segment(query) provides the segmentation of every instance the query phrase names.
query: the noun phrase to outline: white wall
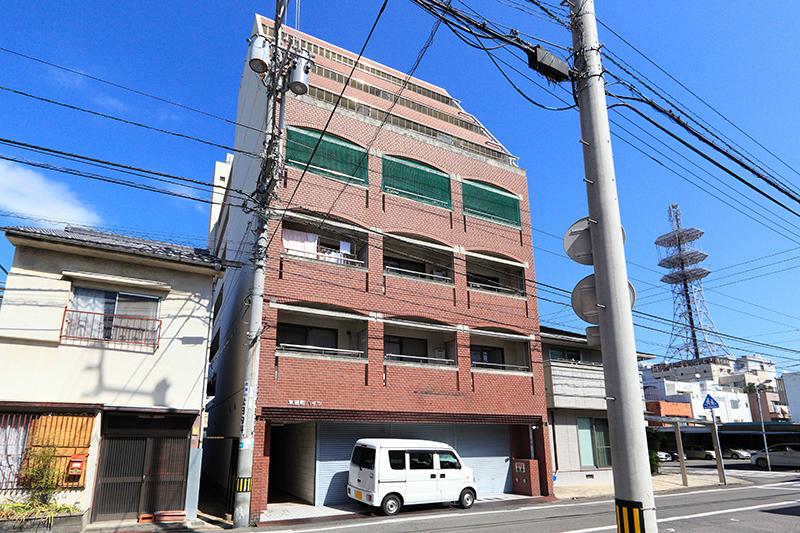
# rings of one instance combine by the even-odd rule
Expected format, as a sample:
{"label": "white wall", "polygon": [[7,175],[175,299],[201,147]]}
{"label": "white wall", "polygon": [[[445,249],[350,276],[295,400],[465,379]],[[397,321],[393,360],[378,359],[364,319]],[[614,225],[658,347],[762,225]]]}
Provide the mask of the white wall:
{"label": "white wall", "polygon": [[[71,248],[52,250],[18,245],[8,280],[4,304],[0,310],[0,367],[2,371],[0,400],[28,402],[92,403],[129,407],[162,407],[198,410],[202,408],[204,378],[210,316],[210,293],[214,271],[209,269],[203,274],[173,270],[168,263],[145,264],[132,257],[111,258],[94,251],[89,256],[65,252]],[[130,351],[128,346],[113,347],[101,344],[76,345],[59,341],[64,311],[69,303],[74,285],[154,295],[161,297],[159,317],[163,322],[158,350]],[[71,280],[63,275],[65,271],[108,275],[170,287],[168,291],[129,286],[112,281]]]}
{"label": "white wall", "polygon": [[598,418],[607,418],[607,411],[600,410],[552,409],[550,417],[551,427],[551,452],[554,470],[556,470],[556,485],[567,485],[591,483],[607,483],[611,480],[610,469],[585,468],[581,467],[578,437],[577,417]]}
{"label": "white wall", "polygon": [[795,423],[800,423],[800,372],[782,373],[782,375],[791,421]]}

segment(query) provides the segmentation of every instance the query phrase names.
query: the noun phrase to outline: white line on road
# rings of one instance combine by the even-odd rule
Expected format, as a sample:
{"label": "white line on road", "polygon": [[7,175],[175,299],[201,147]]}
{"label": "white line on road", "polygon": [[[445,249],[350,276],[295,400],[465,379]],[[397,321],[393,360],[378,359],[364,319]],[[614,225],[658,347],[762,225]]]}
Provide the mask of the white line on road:
{"label": "white line on road", "polygon": [[[481,511],[473,511],[460,515],[455,515],[451,512],[447,512],[376,520],[368,520],[332,526],[326,526],[314,528],[278,530],[284,533],[317,532],[342,530],[350,528],[367,527],[372,527],[385,524],[431,520],[441,518],[452,518],[462,516],[475,516],[528,511],[564,508],[579,506],[585,506],[611,504],[615,501],[607,498],[607,500],[596,500],[588,502],[560,503],[546,505],[538,504],[521,507]],[[666,494],[656,495],[656,499],[679,496],[683,496],[708,493],[749,489],[754,488],[752,485],[736,487],[724,487]],[[765,487],[788,485],[797,482],[779,482],[758,486]],[[586,531],[599,531],[616,527],[611,526]],[[267,523],[264,527],[269,527]]]}
{"label": "white line on road", "polygon": [[[711,516],[746,511],[772,507],[784,506],[798,503],[800,500],[788,500],[784,501],[758,505],[713,511],[701,513],[658,519],[657,522],[660,523],[676,521]],[[563,533],[587,533],[617,529],[616,525],[605,526],[568,531]]]}

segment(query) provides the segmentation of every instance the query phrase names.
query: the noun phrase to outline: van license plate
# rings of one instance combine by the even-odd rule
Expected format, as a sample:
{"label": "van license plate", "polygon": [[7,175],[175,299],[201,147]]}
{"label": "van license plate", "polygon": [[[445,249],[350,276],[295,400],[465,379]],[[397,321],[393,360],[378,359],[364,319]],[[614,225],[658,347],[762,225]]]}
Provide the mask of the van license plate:
{"label": "van license plate", "polygon": [[363,500],[363,492],[358,490],[356,490],[355,493],[355,498],[359,500]]}

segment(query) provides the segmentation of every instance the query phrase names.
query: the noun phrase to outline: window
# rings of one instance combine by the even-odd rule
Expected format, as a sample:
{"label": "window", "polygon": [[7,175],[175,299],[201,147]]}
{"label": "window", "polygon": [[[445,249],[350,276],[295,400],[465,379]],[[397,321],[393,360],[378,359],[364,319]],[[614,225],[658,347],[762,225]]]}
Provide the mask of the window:
{"label": "window", "polygon": [[739,409],[740,405],[740,400],[736,399],[730,399],[730,405],[732,409]]}
{"label": "window", "polygon": [[487,286],[492,287],[502,287],[499,277],[473,273],[467,272],[467,282],[471,284],[475,284]]}
{"label": "window", "polygon": [[157,322],[159,299],[157,297],[79,287],[74,287],[70,309],[65,319],[63,336],[67,338],[78,338],[140,344],[157,344],[159,326]]}
{"label": "window", "polygon": [[427,339],[421,338],[401,337],[397,336],[387,335],[384,338],[384,354],[406,355],[418,357],[428,357],[428,352]]}
{"label": "window", "polygon": [[417,451],[409,452],[409,465],[411,470],[424,470],[433,469],[433,452]]}
{"label": "window", "polygon": [[462,187],[463,213],[518,227],[521,221],[519,198],[513,194],[493,185],[477,181],[463,180]]}
{"label": "window", "polygon": [[384,268],[404,270],[406,271],[422,273],[426,273],[426,269],[425,264],[421,262],[397,258],[389,256],[384,256]]}
{"label": "window", "polygon": [[406,467],[405,462],[405,451],[399,450],[391,450],[388,452],[390,467],[393,470],[405,470]]}
{"label": "window", "polygon": [[592,467],[601,468],[611,466],[611,452],[608,428],[608,421],[604,418],[591,418],[577,417],[579,455],[582,467]]}
{"label": "window", "polygon": [[375,449],[362,446],[356,446],[353,451],[352,458],[352,463],[362,468],[369,469],[374,469],[375,457]]}
{"label": "window", "polygon": [[470,348],[471,358],[472,362],[477,363],[484,363],[501,365],[505,363],[504,350],[502,347],[472,345]]}
{"label": "window", "polygon": [[306,326],[293,324],[279,323],[277,330],[277,345],[291,345],[310,346],[336,349],[338,346],[338,333],[337,329]]}
{"label": "window", "polygon": [[548,353],[549,353],[549,360],[564,360],[568,361],[581,362],[581,352],[577,350],[565,349],[560,348],[556,349],[551,348]]}
{"label": "window", "polygon": [[304,169],[317,145],[317,149],[308,167],[311,172],[330,178],[364,185],[368,184],[368,156],[366,150],[352,143],[329,134],[323,135],[319,132],[300,128],[289,127],[287,132],[286,151],[286,166]]}
{"label": "window", "polygon": [[425,203],[449,209],[451,208],[451,192],[450,179],[448,175],[422,163],[398,157],[384,156],[382,160],[382,187],[384,192],[409,198]]}
{"label": "window", "polygon": [[461,469],[460,463],[453,453],[449,451],[441,451],[438,453],[439,457],[440,469]]}

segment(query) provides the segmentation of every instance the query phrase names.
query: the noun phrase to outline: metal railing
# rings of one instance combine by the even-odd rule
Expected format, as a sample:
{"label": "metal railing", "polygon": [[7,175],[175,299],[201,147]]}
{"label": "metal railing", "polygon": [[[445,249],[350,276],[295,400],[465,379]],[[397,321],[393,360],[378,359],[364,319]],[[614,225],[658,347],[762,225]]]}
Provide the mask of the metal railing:
{"label": "metal railing", "polygon": [[365,352],[360,350],[352,350],[332,348],[316,346],[281,343],[277,347],[278,352],[298,353],[300,354],[324,356],[335,357],[344,357],[356,359],[360,359],[365,357]]}
{"label": "metal railing", "polygon": [[302,250],[290,249],[284,250],[288,255],[292,255],[349,266],[364,266],[364,261],[358,259],[354,254],[348,253],[332,248],[318,246],[316,252],[311,252]]}
{"label": "metal railing", "polygon": [[446,358],[442,358],[422,356],[417,356],[401,354],[386,353],[383,358],[389,361],[408,362],[425,364],[436,365],[447,365],[451,366],[456,364],[455,360]]}
{"label": "metal railing", "polygon": [[[45,468],[56,476],[55,480],[58,486],[64,488],[74,488],[83,487],[85,482],[86,463],[85,459],[89,451],[94,419],[94,414],[44,413],[20,413],[0,412],[0,491],[30,490],[37,480],[33,478],[35,471],[40,472]],[[84,457],[83,467],[79,470],[71,470],[69,464],[74,453]]]}
{"label": "metal railing", "polygon": [[467,281],[468,288],[473,288],[475,289],[512,295],[517,296],[524,296],[525,294],[523,290],[498,285],[488,284],[481,283],[472,281]]}
{"label": "metal railing", "polygon": [[155,350],[159,347],[162,320],[136,316],[110,314],[73,310],[66,308],[64,314],[60,337],[60,342],[97,342],[123,348],[147,348]]}
{"label": "metal railing", "polygon": [[416,278],[446,283],[453,283],[452,277],[436,274],[416,271],[390,266],[384,266],[384,272],[400,276]]}
{"label": "metal railing", "polygon": [[494,363],[478,361],[472,360],[472,368],[482,368],[491,369],[512,371],[529,372],[531,367],[527,365],[519,365],[504,363]]}

